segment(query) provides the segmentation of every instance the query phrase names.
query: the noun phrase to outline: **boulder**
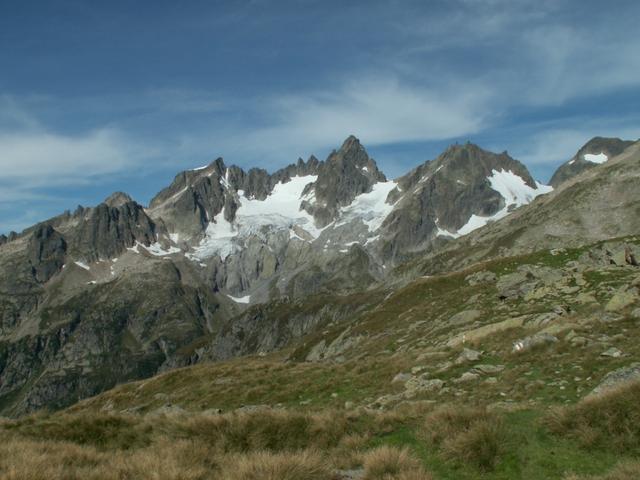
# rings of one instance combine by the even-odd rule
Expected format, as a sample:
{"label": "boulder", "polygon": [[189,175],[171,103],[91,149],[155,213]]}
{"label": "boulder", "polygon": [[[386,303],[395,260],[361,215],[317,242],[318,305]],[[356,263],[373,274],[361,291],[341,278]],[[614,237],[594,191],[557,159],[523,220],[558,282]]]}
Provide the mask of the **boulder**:
{"label": "boulder", "polygon": [[524,352],[538,346],[555,343],[559,340],[554,336],[548,333],[536,333],[536,334],[529,336],[515,342],[514,343],[512,351],[514,353]]}
{"label": "boulder", "polygon": [[464,280],[471,286],[479,285],[480,284],[491,283],[495,282],[497,278],[495,273],[483,270],[472,274],[467,276]]}
{"label": "boulder", "polygon": [[478,361],[481,357],[482,353],[478,351],[466,348],[465,347],[457,358],[454,363],[458,365],[469,362],[474,362]]}
{"label": "boulder", "polygon": [[624,290],[619,290],[614,294],[606,305],[605,310],[609,312],[618,312],[624,309],[633,304],[637,300],[637,296],[636,292],[632,291]]}
{"label": "boulder", "polygon": [[478,310],[466,310],[457,313],[450,317],[448,323],[453,326],[469,324],[481,317],[482,312]]}
{"label": "boulder", "polygon": [[454,347],[465,343],[466,342],[471,342],[479,340],[495,333],[504,331],[513,328],[522,327],[527,316],[519,316],[521,317],[510,318],[503,321],[494,323],[461,333],[452,338],[447,342],[447,346]]}
{"label": "boulder", "polygon": [[581,293],[574,297],[574,299],[577,303],[584,304],[589,304],[598,303],[596,298],[592,294],[588,293]]}
{"label": "boulder", "polygon": [[428,379],[426,375],[423,375],[418,377],[413,377],[405,383],[405,388],[408,393],[415,393],[437,391],[442,389],[445,383],[443,380],[437,379]]}
{"label": "boulder", "polygon": [[599,384],[589,395],[590,396],[597,395],[616,388],[627,383],[636,381],[640,381],[640,362],[636,362],[624,367],[620,368],[608,373]]}
{"label": "boulder", "polygon": [[471,372],[470,371],[462,374],[458,379],[454,380],[454,383],[464,383],[478,380],[481,376],[477,373]]}
{"label": "boulder", "polygon": [[614,347],[612,347],[602,353],[599,355],[605,357],[618,358],[622,356],[622,352],[618,349]]}
{"label": "boulder", "polygon": [[400,383],[405,383],[410,379],[412,378],[412,375],[405,373],[397,373],[392,380],[391,384]]}

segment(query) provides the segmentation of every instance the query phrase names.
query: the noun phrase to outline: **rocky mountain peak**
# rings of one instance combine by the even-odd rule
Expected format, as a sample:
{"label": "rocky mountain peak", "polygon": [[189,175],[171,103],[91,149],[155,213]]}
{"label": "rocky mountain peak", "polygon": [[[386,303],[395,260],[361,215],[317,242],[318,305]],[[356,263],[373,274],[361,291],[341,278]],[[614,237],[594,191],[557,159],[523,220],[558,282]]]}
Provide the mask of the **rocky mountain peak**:
{"label": "rocky mountain peak", "polygon": [[133,199],[127,194],[123,192],[118,191],[113,193],[102,202],[111,207],[118,207],[130,202],[133,202]]}
{"label": "rocky mountain peak", "polygon": [[132,201],[115,206],[103,203],[91,209],[84,221],[80,223],[72,239],[73,253],[81,258],[90,262],[102,259],[108,259],[118,256],[127,248],[133,247],[138,242],[148,246],[156,241],[156,225],[146,214],[143,207]]}
{"label": "rocky mountain peak", "polygon": [[344,141],[339,150],[344,153],[353,152],[359,152],[364,151],[364,148],[360,142],[358,138],[353,135],[349,135]]}
{"label": "rocky mountain peak", "polygon": [[584,144],[573,157],[558,168],[551,178],[550,184],[555,188],[568,180],[581,173],[607,161],[611,158],[620,154],[627,148],[633,144],[633,141],[626,141],[619,138],[594,137]]}
{"label": "rocky mountain peak", "polygon": [[523,179],[526,184],[532,188],[536,188],[536,183],[524,165],[520,162],[514,159],[505,151],[499,154],[486,150],[475,144],[468,142],[464,144],[455,144],[450,146],[438,158],[434,163],[437,170],[440,166],[446,176],[447,173],[455,175],[457,180],[464,181],[461,176],[471,181],[474,179],[483,179],[491,175],[493,170],[502,171],[500,170],[510,171]]}
{"label": "rocky mountain peak", "polygon": [[205,170],[209,172],[212,171],[216,173],[216,174],[220,176],[224,175],[225,169],[226,171],[226,166],[222,157],[220,157],[215,160],[209,164]]}
{"label": "rocky mountain peak", "polygon": [[350,204],[358,195],[370,192],[373,186],[379,182],[386,182],[386,177],[378,168],[376,163],[367,153],[365,149],[357,138],[351,134],[343,143],[339,150],[335,150],[330,154],[325,162],[319,164],[317,181],[313,185],[305,194],[314,193],[314,201],[303,202],[302,207],[315,217],[318,226],[325,226],[335,219],[339,208]]}
{"label": "rocky mountain peak", "polygon": [[352,135],[345,140],[340,148],[336,152],[335,150],[330,154],[325,163],[325,171],[335,173],[339,173],[343,172],[346,174],[350,173],[367,174],[374,177],[379,181],[386,181],[384,174],[378,170],[376,162],[370,158],[364,147],[356,137]]}
{"label": "rocky mountain peak", "polygon": [[[398,180],[399,188],[393,192],[393,198],[398,200],[397,206],[385,221],[385,228],[389,232],[386,255],[395,257],[397,251],[406,251],[415,248],[424,248],[437,237],[456,238],[497,219],[504,217],[513,209],[530,202],[538,195],[548,192],[548,187],[538,185],[523,164],[509,156],[507,152],[493,153],[471,143],[451,145],[434,160],[426,162]],[[404,196],[402,192],[413,192]]]}

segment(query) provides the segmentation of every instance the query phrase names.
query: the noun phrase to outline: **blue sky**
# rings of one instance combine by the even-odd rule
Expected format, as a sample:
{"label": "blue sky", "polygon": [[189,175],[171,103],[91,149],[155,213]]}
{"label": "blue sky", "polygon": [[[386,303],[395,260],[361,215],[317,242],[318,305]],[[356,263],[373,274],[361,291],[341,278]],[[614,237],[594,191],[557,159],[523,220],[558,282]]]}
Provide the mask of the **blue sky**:
{"label": "blue sky", "polygon": [[276,169],[312,153],[322,159],[351,133],[357,135],[390,178],[436,156],[450,143],[470,140],[495,151],[506,151],[526,163],[536,178],[546,181],[556,167],[594,135],[640,138],[640,36],[638,28],[640,1],[521,1],[517,0],[375,1],[129,1],[94,2],[75,0],[15,2],[0,0],[0,232],[18,230],[80,204],[94,206],[114,190],[125,190],[144,205],[181,170],[201,166],[221,155],[227,163]]}

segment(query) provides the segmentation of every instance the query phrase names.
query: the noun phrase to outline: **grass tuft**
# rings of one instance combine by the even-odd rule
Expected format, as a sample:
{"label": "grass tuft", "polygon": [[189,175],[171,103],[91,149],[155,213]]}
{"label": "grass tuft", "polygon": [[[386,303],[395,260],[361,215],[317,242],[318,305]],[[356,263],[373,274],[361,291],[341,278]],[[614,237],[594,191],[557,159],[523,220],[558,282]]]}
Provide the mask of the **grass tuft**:
{"label": "grass tuft", "polygon": [[427,480],[432,478],[424,472],[420,462],[414,458],[408,448],[398,448],[385,445],[369,451],[363,455],[364,475],[363,480],[402,480],[418,479]]}
{"label": "grass tuft", "polygon": [[327,469],[325,461],[319,453],[309,450],[293,453],[254,452],[249,454],[232,456],[226,460],[222,467],[220,476],[220,480],[326,480],[331,478],[331,472]]}
{"label": "grass tuft", "polygon": [[428,442],[434,446],[438,447],[443,458],[451,462],[458,462],[470,464],[483,471],[493,471],[506,450],[507,438],[505,426],[501,417],[482,408],[470,407],[447,406],[436,410],[425,418],[424,434]]}
{"label": "grass tuft", "polygon": [[593,397],[587,397],[575,405],[563,407],[557,407],[551,410],[544,419],[544,423],[552,433],[576,439],[585,448],[605,448],[621,452],[636,454],[640,453],[640,401],[640,382],[635,382]]}
{"label": "grass tuft", "polygon": [[582,476],[571,474],[565,476],[564,480],[636,480],[640,478],[640,462],[636,461],[630,461],[621,463],[616,466],[609,472],[603,475],[593,476]]}

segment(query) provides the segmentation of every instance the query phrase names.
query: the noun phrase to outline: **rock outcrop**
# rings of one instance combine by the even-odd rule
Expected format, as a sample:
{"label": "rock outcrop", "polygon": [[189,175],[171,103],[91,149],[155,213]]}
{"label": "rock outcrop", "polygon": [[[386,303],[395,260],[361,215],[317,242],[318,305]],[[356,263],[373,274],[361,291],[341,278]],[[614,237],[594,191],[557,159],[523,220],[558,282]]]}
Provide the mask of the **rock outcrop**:
{"label": "rock outcrop", "polygon": [[67,248],[67,244],[63,236],[47,223],[39,226],[32,232],[28,247],[28,259],[33,276],[37,282],[44,283],[61,270],[65,262]]}
{"label": "rock outcrop", "polygon": [[[146,245],[150,245],[156,241],[156,225],[147,215],[142,206],[132,201],[126,201],[121,197],[111,205],[103,203],[90,210],[74,232],[70,247],[78,257],[90,262],[102,259],[110,259],[116,257],[126,249],[134,247],[137,242]],[[114,198],[109,198],[113,202]]]}

